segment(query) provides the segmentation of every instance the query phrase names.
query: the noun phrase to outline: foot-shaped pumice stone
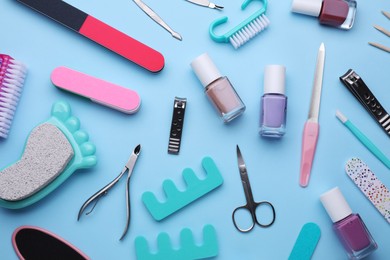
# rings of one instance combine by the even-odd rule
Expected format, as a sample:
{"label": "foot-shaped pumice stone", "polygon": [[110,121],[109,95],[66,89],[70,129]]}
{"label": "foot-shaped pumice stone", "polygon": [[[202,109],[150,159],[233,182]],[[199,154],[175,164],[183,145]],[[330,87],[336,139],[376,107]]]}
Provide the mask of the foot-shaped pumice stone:
{"label": "foot-shaped pumice stone", "polygon": [[95,146],[90,142],[88,134],[80,129],[80,123],[79,119],[71,115],[71,110],[69,104],[62,102],[58,102],[53,105],[51,118],[33,129],[29,136],[20,160],[6,168],[0,171],[0,199],[12,202],[23,200],[35,194],[59,177],[66,170],[70,170],[69,176],[75,170],[79,168],[87,168],[95,165],[97,161],[95,155]]}

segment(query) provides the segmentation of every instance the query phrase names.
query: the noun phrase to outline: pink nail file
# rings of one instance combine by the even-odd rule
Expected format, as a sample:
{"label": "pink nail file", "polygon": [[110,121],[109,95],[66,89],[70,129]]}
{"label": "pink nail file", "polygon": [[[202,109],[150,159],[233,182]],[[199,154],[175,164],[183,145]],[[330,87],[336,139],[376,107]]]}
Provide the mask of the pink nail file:
{"label": "pink nail file", "polygon": [[88,98],[94,102],[107,106],[125,113],[130,114],[137,112],[140,106],[141,101],[139,95],[134,91],[97,78],[88,75],[65,67],[58,67],[53,70],[51,77],[52,83],[59,88],[76,94]]}

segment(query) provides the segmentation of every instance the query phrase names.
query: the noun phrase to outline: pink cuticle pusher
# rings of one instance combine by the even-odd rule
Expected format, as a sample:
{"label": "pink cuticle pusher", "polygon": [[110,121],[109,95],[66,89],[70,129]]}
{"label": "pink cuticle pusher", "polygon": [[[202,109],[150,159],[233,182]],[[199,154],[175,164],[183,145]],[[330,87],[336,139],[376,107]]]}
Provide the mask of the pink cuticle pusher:
{"label": "pink cuticle pusher", "polygon": [[321,43],[318,53],[315,73],[310,106],[309,115],[304,127],[302,143],[301,163],[300,170],[300,180],[299,182],[302,187],[306,187],[308,185],[311,171],[318,138],[319,134],[319,124],[318,122],[320,105],[322,85],[324,68],[325,56],[325,47],[323,43]]}

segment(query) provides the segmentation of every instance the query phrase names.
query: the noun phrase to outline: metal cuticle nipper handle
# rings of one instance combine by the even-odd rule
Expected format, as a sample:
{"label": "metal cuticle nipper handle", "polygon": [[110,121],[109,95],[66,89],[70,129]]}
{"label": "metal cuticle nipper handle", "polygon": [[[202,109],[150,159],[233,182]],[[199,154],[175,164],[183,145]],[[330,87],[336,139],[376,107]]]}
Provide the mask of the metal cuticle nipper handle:
{"label": "metal cuticle nipper handle", "polygon": [[130,178],[134,167],[139,155],[141,149],[141,145],[137,145],[134,150],[127,163],[121,172],[116,178],[86,200],[80,209],[78,215],[78,220],[80,219],[84,211],[93,203],[91,210],[86,213],[86,215],[90,214],[94,209],[100,198],[107,194],[109,190],[117,184],[123,175],[128,171],[126,182],[126,205],[127,219],[125,228],[122,235],[121,234],[120,241],[124,238],[127,233],[129,227],[131,215],[130,192]]}

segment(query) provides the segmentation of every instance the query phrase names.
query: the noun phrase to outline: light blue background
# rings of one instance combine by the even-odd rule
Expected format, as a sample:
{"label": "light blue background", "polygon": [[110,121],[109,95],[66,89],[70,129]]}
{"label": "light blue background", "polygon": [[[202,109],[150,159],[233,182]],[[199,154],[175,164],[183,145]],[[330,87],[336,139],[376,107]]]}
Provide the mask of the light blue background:
{"label": "light blue background", "polygon": [[[165,68],[159,74],[152,74],[100,46],[12,0],[2,0],[0,4],[1,41],[0,50],[27,64],[28,75],[9,138],[0,142],[0,169],[20,158],[26,138],[32,128],[49,117],[52,104],[59,99],[71,103],[73,114],[80,118],[83,129],[89,132],[91,141],[96,144],[99,163],[95,168],[77,172],[58,189],[42,201],[22,210],[0,209],[0,255],[2,259],[16,259],[11,243],[12,232],[21,225],[34,225],[50,230],[74,244],[93,259],[135,259],[134,238],[139,235],[145,236],[155,250],[157,233],[165,231],[170,234],[175,246],[179,246],[179,231],[186,226],[193,230],[197,241],[201,243],[201,230],[204,224],[211,223],[216,227],[220,249],[218,259],[287,259],[302,226],[307,222],[315,222],[320,226],[322,234],[313,259],[345,259],[346,255],[331,227],[332,223],[319,201],[320,194],[336,186],[340,187],[353,210],[361,215],[380,248],[369,259],[390,259],[390,226],[344,173],[344,166],[347,160],[354,156],[360,157],[386,185],[390,188],[390,171],[366,149],[359,142],[334,116],[338,108],[348,117],[386,154],[390,157],[389,138],[337,78],[352,67],[362,77],[386,109],[390,112],[389,69],[389,54],[367,45],[368,40],[390,45],[390,40],[371,26],[377,24],[390,29],[390,21],[379,12],[390,9],[387,1],[359,1],[356,22],[352,30],[344,31],[319,25],[316,18],[290,13],[291,1],[270,1],[267,15],[271,21],[270,27],[238,50],[227,44],[214,43],[208,36],[208,26],[215,19],[227,14],[230,19],[221,32],[239,23],[258,8],[258,3],[251,4],[246,11],[240,11],[240,1],[214,0],[225,8],[222,12],[196,6],[183,0],[167,1],[146,1],[171,27],[182,35],[183,42],[176,40],[150,19],[131,0],[102,1],[67,1],[82,10],[160,51],[166,58]],[[189,166],[202,176],[201,161],[206,154],[213,158],[223,174],[224,184],[215,191],[161,222],[155,222],[140,200],[142,193],[149,190],[163,198],[161,187],[163,180],[170,178],[184,190],[181,170]],[[139,112],[133,115],[126,115],[57,89],[52,84],[49,77],[52,70],[61,64],[137,91],[143,100]],[[193,59],[207,51],[223,74],[227,75],[248,108],[242,116],[227,126],[223,124],[204,95],[200,84],[188,65]],[[263,90],[263,71],[266,64],[284,64],[287,69],[286,87],[288,99],[287,133],[281,141],[264,140],[257,135],[260,101]],[[317,52],[321,41],[326,45],[326,59],[320,116],[320,134],[310,184],[305,190],[298,185],[302,129],[308,113]],[[239,233],[232,224],[231,215],[233,209],[245,201],[237,167],[235,144],[239,144],[247,165],[255,200],[268,200],[274,204],[277,214],[276,222],[268,229],[256,227],[250,234]],[[140,143],[142,150],[131,180],[132,221],[128,235],[123,242],[118,241],[125,224],[125,182],[121,181],[97,206],[93,214],[76,221],[78,210],[86,199],[116,176],[127,161],[133,148]],[[188,101],[180,155],[167,155],[167,149],[174,96],[186,97]]]}

